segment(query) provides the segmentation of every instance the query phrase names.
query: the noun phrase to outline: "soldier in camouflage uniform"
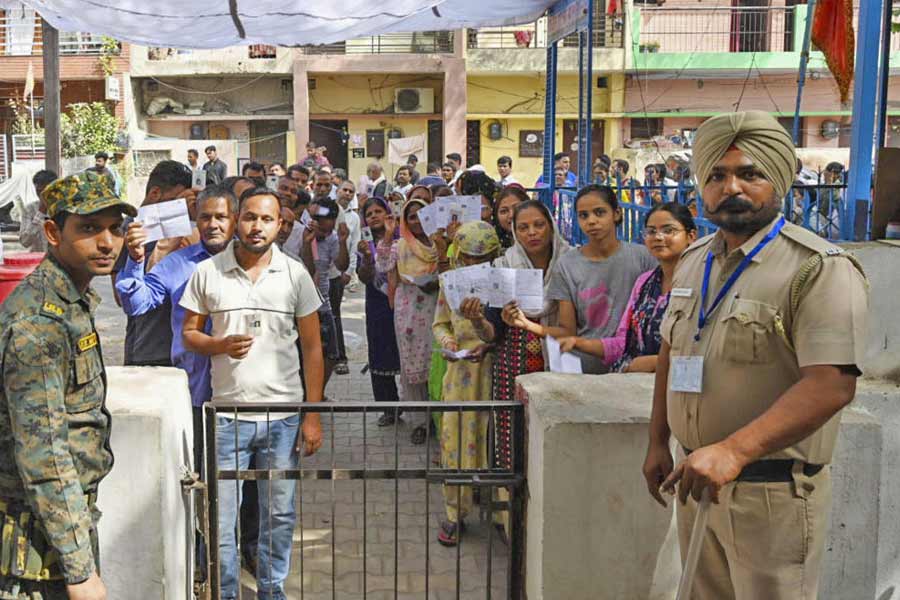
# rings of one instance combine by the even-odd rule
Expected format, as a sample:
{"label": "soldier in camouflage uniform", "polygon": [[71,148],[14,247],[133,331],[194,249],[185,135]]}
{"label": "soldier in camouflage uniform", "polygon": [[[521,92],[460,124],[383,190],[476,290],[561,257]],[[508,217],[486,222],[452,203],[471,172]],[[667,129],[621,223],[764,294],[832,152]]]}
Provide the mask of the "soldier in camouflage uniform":
{"label": "soldier in camouflage uniform", "polygon": [[48,241],[48,256],[0,306],[0,532],[0,599],[31,600],[105,600],[105,587],[98,574],[97,521],[100,515],[95,505],[98,484],[109,472],[114,461],[109,444],[110,415],[105,406],[106,380],[93,314],[100,298],[89,286],[92,277],[109,274],[123,245],[123,213],[135,216],[135,209],[118,198],[106,178],[89,172],[55,181],[45,191],[48,218],[43,229]]}

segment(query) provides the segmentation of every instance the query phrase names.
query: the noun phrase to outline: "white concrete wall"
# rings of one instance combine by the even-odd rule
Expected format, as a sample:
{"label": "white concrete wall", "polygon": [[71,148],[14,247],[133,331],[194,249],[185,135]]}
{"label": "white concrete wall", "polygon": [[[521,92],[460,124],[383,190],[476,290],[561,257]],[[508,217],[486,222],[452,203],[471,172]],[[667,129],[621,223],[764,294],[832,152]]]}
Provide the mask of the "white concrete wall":
{"label": "white concrete wall", "polygon": [[102,577],[108,588],[108,598],[115,599],[183,600],[191,597],[192,575],[190,569],[193,547],[191,498],[182,495],[180,483],[185,465],[190,466],[192,459],[192,415],[187,379],[183,371],[172,368],[109,367],[107,373],[109,386],[107,404],[112,416],[111,444],[115,457],[113,470],[100,486],[98,504],[103,516],[99,524]]}
{"label": "white concrete wall", "polygon": [[[590,381],[572,376],[543,373],[518,378],[519,394],[528,404],[528,480],[526,589],[529,600],[606,600],[660,600],[674,598],[680,571],[679,554],[671,510],[663,510],[649,497],[641,471],[646,448],[653,381],[652,376],[634,375],[591,376]],[[820,593],[822,600],[875,599],[876,551],[878,543],[881,427],[867,412],[853,407],[845,411],[832,468],[834,506]],[[889,392],[878,385],[861,381],[860,394]],[[896,530],[896,524],[884,524],[882,533]],[[900,487],[900,475],[890,474],[896,486]],[[891,397],[895,406],[900,396],[895,390]]]}

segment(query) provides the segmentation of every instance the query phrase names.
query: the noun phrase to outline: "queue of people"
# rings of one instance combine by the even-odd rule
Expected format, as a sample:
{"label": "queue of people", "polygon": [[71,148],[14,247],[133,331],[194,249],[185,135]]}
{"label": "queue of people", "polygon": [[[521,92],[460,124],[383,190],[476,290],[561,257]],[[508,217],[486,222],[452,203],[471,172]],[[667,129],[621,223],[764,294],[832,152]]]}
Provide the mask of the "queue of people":
{"label": "queue of people", "polygon": [[[187,236],[150,243],[134,208],[122,202],[102,172],[52,180],[42,192],[43,232],[49,255],[0,307],[1,406],[11,419],[0,423],[0,496],[7,517],[27,514],[41,523],[23,543],[35,547],[53,578],[29,578],[29,573],[0,576],[0,592],[96,599],[105,597],[97,566],[95,489],[112,464],[100,342],[91,317],[98,301],[89,286],[92,277],[112,274],[117,298],[128,317],[125,358],[129,365],[175,366],[187,372],[195,419],[195,461],[202,465],[203,403],[258,402],[259,413],[219,413],[216,424],[219,469],[291,469],[323,443],[318,413],[269,413],[262,405],[284,402],[322,402],[329,376],[347,372],[340,313],[343,290],[356,274],[364,290],[369,375],[375,401],[460,402],[513,399],[516,376],[549,370],[549,338],[579,357],[583,373],[656,373],[649,441],[643,472],[649,493],[663,505],[666,490],[678,494],[678,533],[684,556],[698,508],[706,497],[713,501],[694,588],[696,598],[815,598],[830,500],[829,469],[840,411],[853,397],[864,345],[867,293],[865,276],[853,257],[780,214],[795,175],[795,151],[789,136],[770,115],[754,111],[713,117],[697,130],[691,166],[716,233],[699,240],[693,216],[683,202],[656,201],[643,222],[643,245],[622,242],[615,233],[624,213],[616,189],[600,183],[583,186],[575,195],[574,214],[587,242],[574,248],[559,233],[553,212],[514,181],[501,185],[482,170],[463,170],[455,154],[447,155],[451,178],[430,184],[408,168],[398,189],[374,165],[359,186],[323,162],[314,143],[306,163],[286,167],[271,190],[255,166],[197,191],[189,165],[164,160],[151,171],[142,207],[184,197],[195,229]],[[256,575],[259,598],[283,598],[296,520],[293,482],[280,480],[219,485],[219,519],[222,598],[236,598],[242,561]],[[378,416],[379,427],[412,419],[411,443],[423,444],[434,427],[445,470],[510,466],[513,432],[508,414],[453,410],[435,421],[391,410]],[[498,308],[466,294],[454,309],[441,275],[476,265],[535,270],[544,294],[541,305],[524,307],[515,299]],[[456,221],[428,236],[419,214],[444,195],[478,196],[480,220]],[[444,485],[445,516],[436,537],[445,546],[458,545],[476,499],[468,487]],[[507,533],[506,514],[494,513],[500,535]],[[681,448],[675,457],[669,450],[673,434]]]}

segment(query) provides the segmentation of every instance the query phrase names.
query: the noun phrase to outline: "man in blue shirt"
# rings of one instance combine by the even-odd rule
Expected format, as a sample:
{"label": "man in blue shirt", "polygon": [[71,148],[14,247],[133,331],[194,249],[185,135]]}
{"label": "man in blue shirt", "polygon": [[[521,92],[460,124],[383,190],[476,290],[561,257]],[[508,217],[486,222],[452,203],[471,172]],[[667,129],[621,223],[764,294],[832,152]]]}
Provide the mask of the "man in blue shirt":
{"label": "man in blue shirt", "polygon": [[209,357],[185,350],[181,333],[184,317],[184,310],[179,303],[185,288],[198,263],[224,250],[234,235],[238,201],[225,186],[213,185],[206,188],[199,196],[196,206],[196,221],[201,241],[173,253],[166,257],[145,274],[143,267],[145,253],[146,233],[139,221],[129,224],[126,236],[128,259],[116,282],[116,287],[124,311],[130,316],[142,315],[169,301],[172,307],[171,316],[172,339],[171,358],[173,365],[187,371],[194,415],[194,451],[195,467],[199,472],[201,465],[203,432],[202,425],[202,405],[211,399]]}
{"label": "man in blue shirt", "polygon": [[[565,187],[577,187],[577,177],[570,169],[570,160],[567,154],[563,152],[559,152],[554,155],[554,171],[558,168],[562,167],[565,171]],[[547,187],[544,183],[542,174],[538,179],[534,187]]]}

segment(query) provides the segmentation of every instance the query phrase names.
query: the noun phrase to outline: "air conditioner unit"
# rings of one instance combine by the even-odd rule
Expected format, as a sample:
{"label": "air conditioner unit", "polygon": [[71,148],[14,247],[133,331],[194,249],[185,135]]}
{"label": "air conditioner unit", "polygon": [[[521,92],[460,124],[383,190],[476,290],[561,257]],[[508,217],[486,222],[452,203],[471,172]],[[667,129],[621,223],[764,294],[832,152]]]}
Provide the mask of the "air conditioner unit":
{"label": "air conditioner unit", "polygon": [[434,90],[430,88],[397,88],[395,91],[395,113],[425,113],[429,114],[434,113],[435,109],[434,102]]}

